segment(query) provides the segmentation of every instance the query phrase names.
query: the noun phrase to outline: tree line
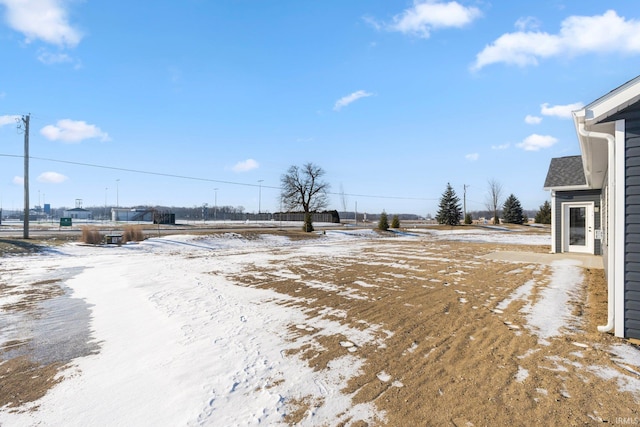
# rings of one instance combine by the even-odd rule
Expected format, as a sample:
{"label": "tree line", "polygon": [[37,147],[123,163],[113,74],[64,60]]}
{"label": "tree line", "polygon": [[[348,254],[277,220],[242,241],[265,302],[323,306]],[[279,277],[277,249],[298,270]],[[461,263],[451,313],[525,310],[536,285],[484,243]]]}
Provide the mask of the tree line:
{"label": "tree line", "polygon": [[[519,200],[514,194],[511,194],[502,202],[502,186],[495,180],[493,179],[488,182],[488,191],[486,203],[487,210],[493,215],[493,224],[499,224],[501,219],[498,212],[502,212],[502,222],[508,224],[523,224],[528,223],[529,219],[525,213]],[[436,219],[439,224],[454,226],[460,224],[463,214],[459,199],[451,185],[447,182],[447,186],[440,199],[438,211],[436,215]],[[536,213],[534,219],[535,223],[546,224],[551,224],[551,207],[549,202],[545,201]],[[473,220],[471,213],[464,214],[464,224],[471,224]]]}
{"label": "tree line", "polygon": [[[312,163],[307,163],[300,167],[292,165],[281,178],[281,201],[288,210],[301,209],[305,214],[303,230],[308,231],[313,231],[311,213],[327,207],[329,184],[321,178],[326,174],[322,168]],[[488,191],[486,201],[487,210],[492,213],[494,224],[500,224],[499,212],[502,211],[502,223],[513,224],[523,224],[529,221],[518,198],[513,193],[503,200],[503,189],[501,184],[493,178],[488,183]],[[436,219],[438,223],[452,226],[461,224],[463,214],[460,204],[460,200],[451,186],[449,182],[440,199]],[[551,224],[551,206],[546,200],[536,213],[534,219],[536,223]],[[378,228],[382,230],[399,227],[399,216],[394,216],[390,225],[386,212],[383,211],[379,218]],[[464,223],[471,224],[473,219],[470,213],[465,213]],[[343,207],[346,207],[343,189]]]}
{"label": "tree line", "polygon": [[[312,213],[324,210],[328,207],[329,201],[328,192],[331,186],[323,178],[326,172],[319,165],[309,162],[301,166],[292,165],[281,177],[281,187],[280,200],[284,208],[289,212],[304,212],[304,219],[303,230],[309,232],[313,231]],[[503,202],[502,197],[503,190],[501,184],[492,178],[488,183],[488,191],[486,201],[486,209],[492,214],[494,224],[500,223],[499,211],[502,211],[502,223],[521,224],[529,222],[519,200],[515,195],[511,193]],[[471,224],[473,220],[471,213],[465,213],[464,219],[459,197],[448,182],[446,188],[440,199],[436,219],[438,223],[452,226],[460,224],[462,219],[467,224]],[[212,207],[206,205],[192,208],[168,208],[181,218],[204,218],[208,215],[213,216],[228,214],[235,214],[244,212],[244,207],[220,206]],[[551,207],[547,200],[535,214],[535,223],[549,224],[551,220]],[[386,212],[382,211],[379,217],[379,228],[385,230],[389,228],[399,228],[399,217],[395,214],[390,225]],[[100,210],[104,216],[107,210],[107,206],[88,208],[100,217]],[[347,208],[343,190],[341,190],[343,197],[343,208]]]}

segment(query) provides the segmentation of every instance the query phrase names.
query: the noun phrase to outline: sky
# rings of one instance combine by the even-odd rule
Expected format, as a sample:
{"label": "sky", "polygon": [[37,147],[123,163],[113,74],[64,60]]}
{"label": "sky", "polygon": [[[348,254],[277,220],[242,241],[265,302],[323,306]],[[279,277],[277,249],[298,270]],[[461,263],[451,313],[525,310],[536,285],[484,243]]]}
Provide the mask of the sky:
{"label": "sky", "polygon": [[513,193],[525,209],[536,209],[551,197],[542,187],[551,158],[580,154],[571,113],[640,74],[640,10],[634,2],[540,0],[535,2],[492,1],[315,1],[199,0],[139,2],[79,0],[0,0],[0,197],[3,210],[23,209],[24,119],[29,114],[30,206],[73,207],[79,198],[84,206],[242,206],[248,212],[278,212],[280,179],[290,166],[311,162],[321,167],[331,188],[329,209],[434,215],[448,182],[469,210],[485,210],[490,179],[502,184],[504,198]]}

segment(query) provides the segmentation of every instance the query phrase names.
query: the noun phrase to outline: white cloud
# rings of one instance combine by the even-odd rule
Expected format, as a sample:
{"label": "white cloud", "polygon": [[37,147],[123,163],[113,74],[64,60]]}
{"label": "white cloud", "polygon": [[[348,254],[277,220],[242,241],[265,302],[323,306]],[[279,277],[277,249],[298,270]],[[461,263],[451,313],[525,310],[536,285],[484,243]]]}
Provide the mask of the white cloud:
{"label": "white cloud", "polygon": [[477,161],[479,157],[479,153],[472,153],[465,155],[465,159],[469,160],[470,161]]}
{"label": "white cloud", "polygon": [[585,106],[580,102],[571,104],[550,106],[547,102],[541,105],[541,114],[547,116],[551,116],[566,119],[571,119],[573,111],[579,110]]}
{"label": "white cloud", "polygon": [[70,2],[63,0],[0,0],[0,4],[6,6],[6,21],[11,28],[24,34],[27,43],[37,40],[62,47],[74,47],[80,42],[82,35],[79,30],[72,27],[68,21],[68,13],[65,7]]}
{"label": "white cloud", "polygon": [[521,17],[516,21],[515,26],[519,31],[534,30],[539,28],[541,23],[538,19],[534,17],[529,16],[527,17]]}
{"label": "white cloud", "polygon": [[247,159],[247,160],[239,162],[231,169],[235,172],[246,172],[251,170],[256,169],[259,167],[259,163],[253,159]]}
{"label": "white cloud", "polygon": [[0,116],[0,127],[10,124],[16,124],[16,120],[20,120],[20,116],[16,115],[2,115],[4,116]]}
{"label": "white cloud", "polygon": [[493,145],[492,144],[491,149],[496,150],[504,150],[509,148],[510,147],[510,143],[504,143],[506,144],[497,145]]}
{"label": "white cloud", "polygon": [[109,141],[110,139],[107,133],[94,125],[88,124],[83,121],[76,121],[68,119],[64,119],[59,121],[58,121],[56,125],[48,125],[41,129],[40,133],[49,140],[57,141],[58,140],[65,142],[74,143],[80,142],[86,139],[98,138],[102,141]]}
{"label": "white cloud", "polygon": [[357,100],[361,98],[372,96],[374,94],[361,90],[360,90],[355,92],[341,98],[335,103],[334,108],[335,111],[338,111],[344,107],[345,107]]}
{"label": "white cloud", "polygon": [[477,55],[472,70],[477,70],[494,63],[502,63],[524,67],[528,65],[537,65],[540,59],[562,56],[574,56],[590,53],[613,53],[636,54],[640,53],[640,21],[621,17],[613,10],[609,10],[602,15],[590,16],[570,16],[561,23],[561,28],[558,34],[553,34],[537,31],[521,31],[503,34],[491,44],[487,46]]}
{"label": "white cloud", "polygon": [[441,2],[433,0],[415,0],[412,7],[395,16],[392,23],[384,26],[389,30],[417,36],[423,38],[429,38],[432,31],[436,29],[453,27],[458,28],[463,27],[482,15],[479,9],[472,7],[466,7],[455,1],[447,2]]}
{"label": "white cloud", "polygon": [[72,63],[76,69],[81,68],[81,62],[78,60],[65,53],[60,52],[56,53],[52,53],[44,49],[41,49],[38,54],[37,59],[41,62],[47,65],[67,63]]}
{"label": "white cloud", "polygon": [[548,135],[544,135],[532,134],[526,138],[520,143],[516,145],[526,151],[538,151],[544,148],[548,148],[552,146],[558,142],[556,138]]}
{"label": "white cloud", "polygon": [[544,33],[531,33],[518,32],[503,35],[477,55],[473,70],[478,70],[485,66],[493,63],[504,62],[508,64],[514,64],[523,67],[527,65],[537,65],[537,57],[546,57],[555,55],[560,52],[559,41],[557,37]]}
{"label": "white cloud", "polygon": [[16,185],[24,185],[24,178],[19,176],[14,176],[14,179],[13,177],[12,182]]}
{"label": "white cloud", "polygon": [[542,118],[538,116],[528,115],[524,118],[525,123],[533,125],[538,124],[542,122]]}
{"label": "white cloud", "polygon": [[362,19],[368,24],[377,30],[382,30],[384,27],[384,25],[376,20],[376,19],[370,16],[366,15]]}
{"label": "white cloud", "polygon": [[63,53],[53,53],[42,50],[38,55],[38,60],[43,63],[48,64],[65,63],[73,61],[71,57],[67,54]]}
{"label": "white cloud", "polygon": [[51,183],[56,184],[61,183],[67,180],[69,178],[68,177],[59,173],[55,172],[44,172],[38,176],[37,181],[43,183]]}

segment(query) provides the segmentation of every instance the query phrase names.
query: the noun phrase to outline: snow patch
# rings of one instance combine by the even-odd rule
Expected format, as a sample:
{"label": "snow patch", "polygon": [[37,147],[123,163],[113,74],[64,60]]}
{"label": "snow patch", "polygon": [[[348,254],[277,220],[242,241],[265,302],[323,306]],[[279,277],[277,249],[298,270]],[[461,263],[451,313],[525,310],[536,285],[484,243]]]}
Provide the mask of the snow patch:
{"label": "snow patch", "polygon": [[529,371],[519,366],[518,369],[517,373],[515,374],[515,378],[517,382],[522,383],[529,375]]}

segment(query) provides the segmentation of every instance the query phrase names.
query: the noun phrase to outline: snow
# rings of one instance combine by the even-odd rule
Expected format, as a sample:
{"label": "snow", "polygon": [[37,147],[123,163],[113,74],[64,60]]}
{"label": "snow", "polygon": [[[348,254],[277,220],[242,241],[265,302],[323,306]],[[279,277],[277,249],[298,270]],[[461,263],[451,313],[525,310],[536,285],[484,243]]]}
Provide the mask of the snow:
{"label": "snow", "polygon": [[592,372],[604,379],[609,380],[615,379],[620,390],[635,393],[640,396],[640,351],[629,346],[619,344],[609,347],[612,354],[612,360],[619,369],[611,367],[595,366],[589,366],[588,369]]}
{"label": "snow", "polygon": [[518,370],[515,376],[516,381],[521,383],[525,381],[529,376],[529,371],[520,366],[519,365]]}
{"label": "snow", "polygon": [[[73,298],[83,298],[91,307],[91,331],[100,351],[96,354],[77,358],[64,373],[65,379],[34,404],[39,410],[17,414],[0,410],[0,425],[40,425],[229,425],[282,424],[288,400],[312,396],[318,403],[299,425],[333,424],[349,418],[370,422],[385,417],[370,404],[353,405],[350,398],[340,391],[347,379],[359,373],[362,361],[351,354],[360,346],[373,340],[376,325],[355,329],[327,319],[309,317],[298,309],[284,306],[284,302],[293,299],[271,291],[239,286],[226,279],[226,275],[242,273],[243,265],[267,263],[275,257],[273,248],[297,243],[274,236],[253,241],[230,233],[219,237],[173,236],[148,240],[140,244],[106,248],[70,245],[61,249],[61,256],[39,257],[38,271],[44,272],[55,268],[71,269],[86,265],[86,269],[76,269],[65,284],[73,290]],[[286,351],[305,343],[305,335],[292,339],[289,326],[317,334],[341,334],[348,338],[345,354],[333,360],[327,370],[317,372],[296,357],[286,357]],[[27,280],[21,274],[34,278],[34,271],[26,268],[34,257],[16,257],[2,263],[18,280]],[[301,247],[307,253],[325,253],[328,249],[321,245]],[[351,249],[343,245],[331,248],[332,252]],[[336,239],[367,237],[336,235]]]}
{"label": "snow", "polygon": [[[357,357],[359,347],[369,344],[385,346],[378,333],[393,334],[372,323],[353,328],[334,320],[348,317],[347,312],[328,307],[313,316],[292,304],[297,298],[236,283],[229,277],[242,274],[248,266],[277,265],[278,261],[303,254],[324,257],[356,252],[359,244],[378,237],[372,230],[327,231],[311,244],[289,240],[281,236],[264,236],[250,240],[232,232],[204,237],[175,235],[117,247],[67,245],[50,254],[3,258],[3,270],[17,286],[16,293],[0,298],[0,307],[20,300],[20,285],[52,277],[62,278],[74,298],[84,299],[91,309],[90,331],[99,352],[74,359],[62,374],[65,378],[39,400],[26,406],[37,410],[16,413],[0,408],[0,425],[22,426],[149,425],[283,425],[288,402],[308,397],[313,404],[299,426],[338,425],[347,420],[375,424],[386,417],[371,404],[355,404],[341,391],[349,379],[359,374],[363,361]],[[541,345],[580,326],[577,318],[571,314],[572,302],[583,291],[582,269],[572,260],[553,261],[548,282],[529,281],[517,287],[509,297],[497,303],[493,312],[501,316],[513,301],[523,301],[524,328],[537,335]],[[466,230],[444,231],[428,229],[423,237],[401,236],[393,239],[448,239],[510,243],[549,244],[551,237],[509,231],[478,228]],[[325,370],[315,370],[287,351],[306,346],[320,346],[312,337],[341,335],[341,356],[334,358]],[[621,370],[632,374],[640,368],[640,352],[629,346],[612,346],[612,357]],[[314,280],[303,285],[341,293],[350,298],[364,298],[363,291],[376,285],[356,280],[351,289]],[[586,366],[586,370],[608,379],[616,380],[622,389],[640,389],[640,382],[610,367]],[[520,366],[515,381],[524,382],[530,373]],[[376,375],[381,382],[391,382],[393,376],[383,371]],[[284,278],[299,278],[284,268],[275,273]],[[0,345],[15,337],[0,333]],[[504,322],[517,333],[520,326]],[[400,381],[392,381],[393,387],[404,387]],[[278,251],[285,247],[294,247],[296,251]],[[519,358],[525,358],[537,350],[531,350]],[[460,304],[468,303],[466,297],[460,297]],[[575,342],[576,347],[587,348],[585,344]],[[550,359],[560,369],[558,360]]]}
{"label": "snow", "polygon": [[483,227],[467,227],[453,228],[449,230],[436,229],[432,228],[417,229],[412,231],[419,233],[427,233],[432,239],[439,240],[447,240],[473,242],[537,245],[551,245],[551,234],[538,232],[531,233],[524,229],[512,229],[494,226],[485,226]]}
{"label": "snow", "polygon": [[550,338],[561,335],[563,330],[579,327],[580,320],[572,314],[572,306],[571,301],[579,297],[583,284],[583,275],[579,262],[571,260],[558,260],[551,263],[552,273],[550,279],[550,283],[542,289],[536,300],[532,301],[532,293],[536,283],[533,279],[520,286],[507,298],[499,303],[493,311],[500,314],[514,301],[520,300],[526,302],[520,311],[526,316],[527,328],[537,336],[541,344],[548,345]]}

